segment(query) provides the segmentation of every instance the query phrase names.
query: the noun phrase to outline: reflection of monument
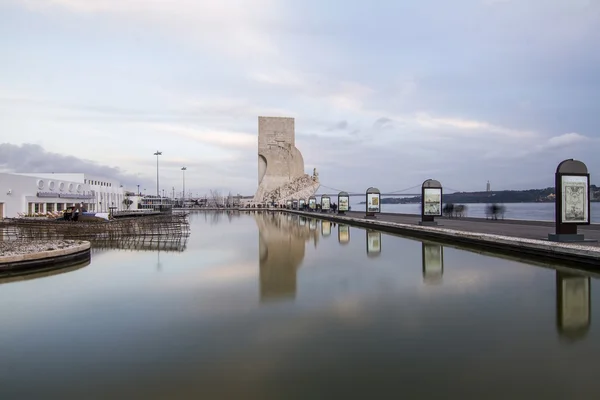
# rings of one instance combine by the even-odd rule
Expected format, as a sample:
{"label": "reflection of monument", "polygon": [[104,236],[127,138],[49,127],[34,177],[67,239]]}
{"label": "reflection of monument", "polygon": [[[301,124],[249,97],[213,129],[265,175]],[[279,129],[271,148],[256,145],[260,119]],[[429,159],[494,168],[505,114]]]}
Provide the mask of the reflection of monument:
{"label": "reflection of monument", "polygon": [[305,243],[312,238],[315,242],[315,246],[319,235],[317,230],[311,231],[307,225],[300,226],[298,217],[283,214],[255,213],[255,217],[259,230],[260,284],[260,291],[261,301],[282,298],[294,298],[296,293],[296,271],[302,263],[305,253]]}
{"label": "reflection of monument", "polygon": [[319,186],[318,175],[315,168],[312,177],[304,173],[304,161],[301,153],[295,146],[295,131],[293,118],[272,117],[259,117],[258,136],[258,188],[254,198],[254,202],[271,202],[282,203],[293,198],[307,198],[315,193]]}
{"label": "reflection of monument", "polygon": [[586,276],[572,274],[556,271],[556,277],[557,309],[557,327],[562,337],[573,340],[583,338],[588,332],[590,327],[591,311],[590,278]]}
{"label": "reflection of monument", "polygon": [[443,275],[444,260],[443,259],[443,246],[435,243],[428,243],[422,242],[422,258],[423,280],[426,283],[433,283],[431,284],[441,283]]}

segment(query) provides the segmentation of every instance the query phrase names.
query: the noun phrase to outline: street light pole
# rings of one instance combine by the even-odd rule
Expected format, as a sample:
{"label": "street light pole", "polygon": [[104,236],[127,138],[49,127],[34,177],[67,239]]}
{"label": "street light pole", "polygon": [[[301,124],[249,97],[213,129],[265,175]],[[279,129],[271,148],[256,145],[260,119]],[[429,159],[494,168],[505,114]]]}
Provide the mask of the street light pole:
{"label": "street light pole", "polygon": [[181,170],[182,170],[183,178],[183,197],[184,203],[185,201],[185,172],[187,169],[187,167],[182,167]]}
{"label": "street light pole", "polygon": [[139,197],[140,195],[140,185],[138,183],[137,187],[138,191],[137,193]]}
{"label": "street light pole", "polygon": [[159,184],[159,156],[163,153],[157,150],[154,154],[157,158],[157,197],[160,197]]}

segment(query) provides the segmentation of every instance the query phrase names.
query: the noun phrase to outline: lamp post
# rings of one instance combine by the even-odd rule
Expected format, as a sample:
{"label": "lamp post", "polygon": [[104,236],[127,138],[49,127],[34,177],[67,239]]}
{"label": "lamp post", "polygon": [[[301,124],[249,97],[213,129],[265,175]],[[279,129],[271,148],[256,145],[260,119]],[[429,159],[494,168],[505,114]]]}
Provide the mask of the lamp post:
{"label": "lamp post", "polygon": [[187,170],[187,166],[186,168],[185,166],[181,168],[182,172],[183,180],[183,195],[184,199],[183,199],[185,202],[185,171]]}
{"label": "lamp post", "polygon": [[137,192],[138,196],[140,196],[140,186],[138,183],[137,188],[138,189]]}
{"label": "lamp post", "polygon": [[157,158],[157,196],[158,197],[160,196],[159,185],[159,156],[163,153],[157,150],[154,154]]}

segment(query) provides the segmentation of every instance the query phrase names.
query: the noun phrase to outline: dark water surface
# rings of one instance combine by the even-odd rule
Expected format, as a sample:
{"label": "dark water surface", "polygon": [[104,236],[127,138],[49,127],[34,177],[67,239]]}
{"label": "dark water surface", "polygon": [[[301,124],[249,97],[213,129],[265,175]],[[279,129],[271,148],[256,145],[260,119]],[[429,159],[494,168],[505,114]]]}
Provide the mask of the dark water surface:
{"label": "dark water surface", "polygon": [[600,388],[597,369],[600,353],[599,331],[595,326],[600,308],[595,302],[597,279],[428,243],[281,214],[251,214],[199,213],[191,215],[192,233],[183,251],[138,251],[107,249],[94,250],[91,265],[60,274],[21,281],[0,282],[0,399],[71,398],[251,398],[306,399],[337,398],[597,398]]}

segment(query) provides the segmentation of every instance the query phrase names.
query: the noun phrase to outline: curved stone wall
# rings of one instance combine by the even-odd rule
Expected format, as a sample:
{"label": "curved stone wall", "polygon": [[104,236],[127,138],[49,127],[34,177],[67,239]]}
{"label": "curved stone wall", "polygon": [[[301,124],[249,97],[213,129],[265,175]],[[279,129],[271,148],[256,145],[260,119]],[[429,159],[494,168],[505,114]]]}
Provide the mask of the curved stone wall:
{"label": "curved stone wall", "polygon": [[16,272],[22,272],[30,270],[38,270],[42,268],[51,268],[55,266],[58,268],[64,268],[70,263],[80,263],[90,259],[90,242],[86,241],[82,241],[75,245],[60,249],[33,252],[24,254],[20,254],[5,256],[0,256],[0,274]]}

